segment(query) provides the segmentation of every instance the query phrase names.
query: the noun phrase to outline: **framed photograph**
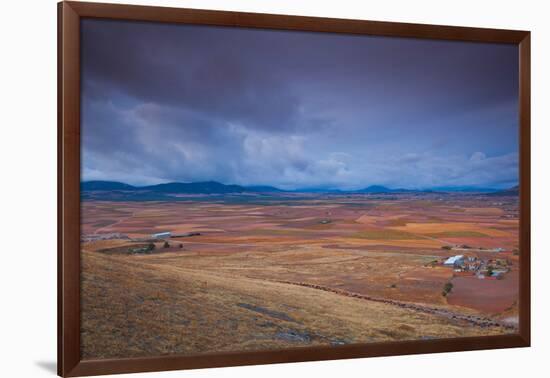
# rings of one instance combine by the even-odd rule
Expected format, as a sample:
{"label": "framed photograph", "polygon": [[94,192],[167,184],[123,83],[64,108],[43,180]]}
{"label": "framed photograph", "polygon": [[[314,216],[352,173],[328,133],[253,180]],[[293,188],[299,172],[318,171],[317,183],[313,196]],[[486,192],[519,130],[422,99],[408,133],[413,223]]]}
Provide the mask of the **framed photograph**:
{"label": "framed photograph", "polygon": [[530,346],[530,32],[520,31],[77,2],[59,2],[58,92],[59,118],[58,374],[76,376]]}

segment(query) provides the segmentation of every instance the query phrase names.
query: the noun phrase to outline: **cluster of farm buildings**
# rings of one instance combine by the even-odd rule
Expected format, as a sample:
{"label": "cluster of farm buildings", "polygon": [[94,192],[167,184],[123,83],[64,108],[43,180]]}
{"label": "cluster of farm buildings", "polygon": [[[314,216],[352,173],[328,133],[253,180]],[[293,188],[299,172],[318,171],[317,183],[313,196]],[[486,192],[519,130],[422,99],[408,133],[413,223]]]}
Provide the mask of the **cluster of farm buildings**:
{"label": "cluster of farm buildings", "polygon": [[503,275],[510,271],[510,263],[506,258],[486,259],[482,259],[473,255],[468,256],[462,255],[455,255],[443,260],[441,263],[444,266],[453,268],[456,275],[474,275],[481,279],[499,279],[503,277]]}

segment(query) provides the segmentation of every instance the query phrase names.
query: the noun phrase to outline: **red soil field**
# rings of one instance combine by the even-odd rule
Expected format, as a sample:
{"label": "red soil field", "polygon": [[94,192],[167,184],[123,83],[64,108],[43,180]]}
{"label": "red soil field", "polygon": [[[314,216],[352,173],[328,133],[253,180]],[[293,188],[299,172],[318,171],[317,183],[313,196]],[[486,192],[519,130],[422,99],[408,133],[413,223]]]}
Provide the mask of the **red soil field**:
{"label": "red soil field", "polygon": [[452,293],[446,298],[449,304],[477,309],[490,314],[497,314],[505,311],[513,307],[517,302],[519,287],[519,271],[513,270],[501,279],[479,279],[474,276],[470,276],[454,277],[452,281],[453,285]]}

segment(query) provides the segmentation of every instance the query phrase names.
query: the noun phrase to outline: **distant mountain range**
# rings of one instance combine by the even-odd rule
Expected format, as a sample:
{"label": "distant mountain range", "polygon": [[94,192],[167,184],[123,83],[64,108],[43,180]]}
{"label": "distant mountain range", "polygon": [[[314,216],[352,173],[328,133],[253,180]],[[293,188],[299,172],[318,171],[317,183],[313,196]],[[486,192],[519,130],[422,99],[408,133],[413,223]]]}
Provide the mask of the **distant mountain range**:
{"label": "distant mountain range", "polygon": [[284,190],[271,186],[245,186],[247,187],[243,187],[248,191],[257,192],[257,193],[276,192],[285,192]]}
{"label": "distant mountain range", "polygon": [[508,189],[496,191],[491,193],[488,193],[488,195],[495,196],[518,196],[519,194],[519,186],[515,186],[513,187]]}
{"label": "distant mountain range", "polygon": [[213,181],[189,183],[179,183],[177,182],[138,187],[119,182],[107,181],[89,181],[81,183],[81,191],[124,191],[164,193],[214,194],[227,193],[239,193],[247,191],[245,187],[234,185],[227,185]]}
{"label": "distant mountain range", "polygon": [[144,197],[149,193],[154,193],[161,196],[165,194],[221,194],[244,193],[316,193],[373,194],[425,193],[446,192],[479,193],[486,193],[492,195],[518,195],[519,191],[517,186],[504,190],[500,190],[484,188],[464,187],[443,187],[431,189],[419,190],[397,188],[393,189],[378,185],[373,185],[362,189],[349,191],[334,189],[310,188],[287,191],[271,186],[251,186],[229,185],[224,184],[214,181],[183,183],[176,182],[145,186],[133,186],[125,183],[112,181],[86,181],[81,183],[81,192],[125,192],[129,195],[139,197]]}
{"label": "distant mountain range", "polygon": [[182,183],[176,182],[145,186],[134,186],[119,182],[109,181],[86,181],[81,183],[81,191],[85,192],[94,191],[115,191],[138,192],[168,193],[175,194],[222,194],[252,192],[255,193],[280,192],[284,190],[269,186],[250,186],[228,185],[213,181],[186,183]]}
{"label": "distant mountain range", "polygon": [[408,189],[399,188],[393,189],[388,188],[384,186],[377,185],[373,185],[353,192],[360,193],[370,193],[374,194],[391,193],[430,193],[434,190],[426,189],[422,190]]}
{"label": "distant mountain range", "polygon": [[85,182],[81,182],[80,187],[81,191],[109,191],[120,190],[122,191],[127,190],[129,191],[138,189],[135,187],[124,183],[112,181],[87,181]]}

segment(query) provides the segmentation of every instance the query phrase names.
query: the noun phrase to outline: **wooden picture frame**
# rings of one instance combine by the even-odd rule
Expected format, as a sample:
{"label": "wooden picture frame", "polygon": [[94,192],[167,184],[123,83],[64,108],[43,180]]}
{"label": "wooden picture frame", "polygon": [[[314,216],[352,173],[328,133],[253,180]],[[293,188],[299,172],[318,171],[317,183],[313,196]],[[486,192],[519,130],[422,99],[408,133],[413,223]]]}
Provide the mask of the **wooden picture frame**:
{"label": "wooden picture frame", "polygon": [[[169,370],[336,359],[503,348],[530,346],[530,32],[522,31],[351,20],[189,9],[76,2],[60,2],[58,6],[58,375],[63,376],[77,376]],[[80,21],[84,18],[98,18],[155,22],[209,25],[367,35],[513,44],[519,46],[519,90],[520,190],[519,241],[520,249],[519,330],[517,334],[482,337],[476,337],[318,347],[265,351],[220,353],[195,355],[97,360],[82,360],[80,354],[80,91]]]}

